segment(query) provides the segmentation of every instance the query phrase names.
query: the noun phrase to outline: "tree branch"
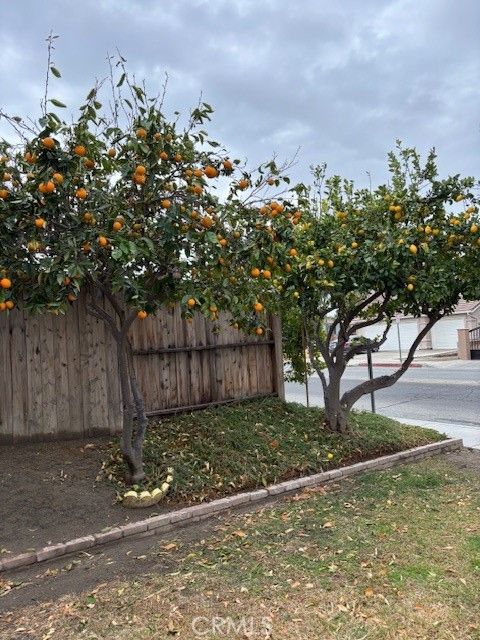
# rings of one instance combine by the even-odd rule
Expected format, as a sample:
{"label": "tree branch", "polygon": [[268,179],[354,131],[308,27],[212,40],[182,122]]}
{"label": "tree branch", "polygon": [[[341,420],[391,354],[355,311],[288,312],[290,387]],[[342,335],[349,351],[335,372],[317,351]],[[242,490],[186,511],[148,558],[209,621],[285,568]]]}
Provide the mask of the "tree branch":
{"label": "tree branch", "polygon": [[380,292],[375,292],[353,308],[350,313],[346,315],[346,320],[347,324],[350,324],[358,314],[364,309],[374,302],[381,294]]}
{"label": "tree branch", "polygon": [[[365,348],[365,343],[358,343],[360,344],[350,347],[345,357],[345,361],[348,362],[356,355],[362,352]],[[384,331],[380,340],[372,341],[375,345],[379,347],[383,345],[387,338],[388,333],[391,327],[391,317],[387,321],[387,325]]]}
{"label": "tree branch", "polygon": [[430,317],[428,322],[418,335],[412,344],[406,358],[398,370],[390,375],[380,376],[371,380],[368,380],[358,385],[352,389],[344,393],[341,399],[341,404],[346,411],[349,411],[353,405],[357,402],[359,398],[368,393],[373,392],[382,388],[390,387],[406,372],[412,361],[417,348],[425,336],[435,324],[444,314],[439,313]]}
{"label": "tree branch", "polygon": [[354,334],[358,330],[365,327],[370,326],[382,320],[385,311],[391,298],[390,294],[387,294],[379,308],[378,312],[375,318],[370,319],[354,324],[347,332],[347,336]]}
{"label": "tree branch", "polygon": [[108,314],[105,310],[98,306],[94,300],[92,299],[89,305],[87,305],[87,312],[98,319],[103,320],[107,324],[108,324],[116,340],[120,339],[120,332],[119,332],[115,321],[113,317]]}
{"label": "tree branch", "polygon": [[324,394],[327,388],[327,383],[325,375],[322,370],[321,363],[317,359],[315,355],[315,351],[312,343],[307,333],[305,331],[305,336],[307,341],[307,345],[310,361],[321,381]]}

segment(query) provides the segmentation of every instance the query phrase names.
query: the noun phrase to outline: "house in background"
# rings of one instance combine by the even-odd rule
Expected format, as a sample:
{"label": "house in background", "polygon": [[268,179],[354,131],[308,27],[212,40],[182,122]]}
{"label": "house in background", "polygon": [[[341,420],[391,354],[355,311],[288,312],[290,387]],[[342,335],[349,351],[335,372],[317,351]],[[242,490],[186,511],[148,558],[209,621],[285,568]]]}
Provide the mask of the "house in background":
{"label": "house in background", "polygon": [[[480,301],[467,302],[462,300],[457,306],[452,314],[438,321],[420,344],[419,349],[445,350],[457,350],[457,329],[472,329],[480,326]],[[427,321],[426,317],[414,318],[410,316],[399,316],[398,323],[402,350],[408,350],[411,345]],[[394,320],[385,342],[379,349],[383,351],[398,350],[398,333],[397,326]],[[381,322],[357,331],[357,335],[373,339],[382,335],[386,325]]]}

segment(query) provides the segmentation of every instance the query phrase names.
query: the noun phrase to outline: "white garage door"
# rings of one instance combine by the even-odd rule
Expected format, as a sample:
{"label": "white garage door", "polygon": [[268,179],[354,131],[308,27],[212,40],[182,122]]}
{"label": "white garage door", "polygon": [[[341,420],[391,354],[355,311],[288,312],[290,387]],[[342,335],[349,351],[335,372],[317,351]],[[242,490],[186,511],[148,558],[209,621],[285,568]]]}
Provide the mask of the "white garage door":
{"label": "white garage door", "polygon": [[432,340],[432,349],[448,349],[457,350],[457,328],[464,328],[464,316],[459,315],[457,316],[445,317],[437,322],[431,330]]}
{"label": "white garage door", "polygon": [[[400,322],[400,334],[401,348],[404,353],[409,349],[418,334],[418,327],[416,319],[402,319]],[[398,350],[398,336],[397,325],[394,319],[392,323],[385,342],[380,348],[381,351],[394,351]],[[362,335],[371,339],[382,336],[386,325],[382,322],[369,326],[361,330]]]}

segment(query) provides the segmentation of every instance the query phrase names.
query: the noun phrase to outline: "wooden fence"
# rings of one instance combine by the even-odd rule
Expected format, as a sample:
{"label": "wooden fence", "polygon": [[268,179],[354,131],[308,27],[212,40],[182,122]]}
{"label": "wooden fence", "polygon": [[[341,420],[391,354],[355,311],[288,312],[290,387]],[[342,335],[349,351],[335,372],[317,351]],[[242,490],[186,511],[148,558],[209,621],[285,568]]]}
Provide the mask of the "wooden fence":
{"label": "wooden fence", "polygon": [[[81,437],[97,434],[117,433],[121,426],[121,408],[115,342],[102,322],[87,314],[85,302],[77,301],[66,316],[43,315],[29,316],[20,310],[0,314],[0,442],[8,442]],[[131,335],[135,356],[135,366],[149,416],[194,409],[239,399],[270,395],[283,395],[283,368],[280,325],[276,317],[270,320],[270,331],[262,338],[246,335],[230,327],[225,317],[220,319],[218,332],[214,331],[214,325],[199,314],[190,323],[182,319],[180,309],[176,307],[133,324]]]}

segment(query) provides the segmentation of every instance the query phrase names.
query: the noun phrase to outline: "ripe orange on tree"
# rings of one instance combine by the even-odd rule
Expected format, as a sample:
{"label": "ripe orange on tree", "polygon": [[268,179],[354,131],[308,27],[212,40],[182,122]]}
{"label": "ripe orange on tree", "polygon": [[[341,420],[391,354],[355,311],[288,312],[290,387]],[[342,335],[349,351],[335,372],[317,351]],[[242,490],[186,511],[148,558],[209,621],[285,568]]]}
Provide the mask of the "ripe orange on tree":
{"label": "ripe orange on tree", "polygon": [[47,181],[49,182],[44,182],[39,184],[38,189],[42,194],[50,194],[54,192],[55,188],[55,183],[52,181]]}
{"label": "ripe orange on tree", "polygon": [[5,303],[5,305],[8,310],[12,310],[13,309],[15,305],[13,301],[11,300],[7,300]]}
{"label": "ripe orange on tree", "polygon": [[88,195],[88,193],[86,189],[82,187],[78,189],[77,189],[75,193],[75,194],[78,199],[85,200]]}
{"label": "ripe orange on tree", "polygon": [[0,189],[0,199],[2,199],[4,200],[8,198],[9,194],[9,193],[8,189]]}
{"label": "ripe orange on tree", "polygon": [[214,178],[218,176],[218,171],[214,166],[208,165],[204,168],[204,171],[205,175],[209,178]]}
{"label": "ripe orange on tree", "polygon": [[0,287],[4,289],[8,289],[11,288],[12,284],[11,280],[9,278],[5,277],[0,280]]}
{"label": "ripe orange on tree", "polygon": [[40,229],[44,229],[46,226],[46,221],[42,218],[36,218],[34,223],[36,228]]}
{"label": "ripe orange on tree", "polygon": [[187,302],[188,307],[193,308],[196,304],[196,300],[193,298],[189,298]]}
{"label": "ripe orange on tree", "polygon": [[56,144],[54,139],[50,137],[46,137],[41,140],[43,147],[50,150],[54,148]]}
{"label": "ripe orange on tree", "polygon": [[134,173],[133,178],[134,183],[138,185],[144,185],[146,181],[146,176],[143,174]]}
{"label": "ripe orange on tree", "polygon": [[142,320],[143,320],[147,317],[148,313],[144,310],[139,310],[137,313],[137,317]]}
{"label": "ripe orange on tree", "polygon": [[105,247],[107,246],[109,242],[107,238],[106,237],[101,235],[101,236],[98,237],[98,242],[101,247]]}
{"label": "ripe orange on tree", "polygon": [[79,144],[74,147],[74,153],[79,156],[82,157],[86,155],[86,149],[84,145]]}
{"label": "ripe orange on tree", "polygon": [[52,179],[54,182],[55,183],[59,185],[63,183],[64,179],[63,175],[61,173],[57,172],[56,172],[52,174]]}
{"label": "ripe orange on tree", "polygon": [[136,130],[136,137],[139,139],[145,139],[147,136],[147,131],[143,128],[141,127]]}
{"label": "ripe orange on tree", "polygon": [[201,224],[204,228],[208,229],[212,227],[213,223],[213,219],[209,216],[203,216],[201,220]]}

